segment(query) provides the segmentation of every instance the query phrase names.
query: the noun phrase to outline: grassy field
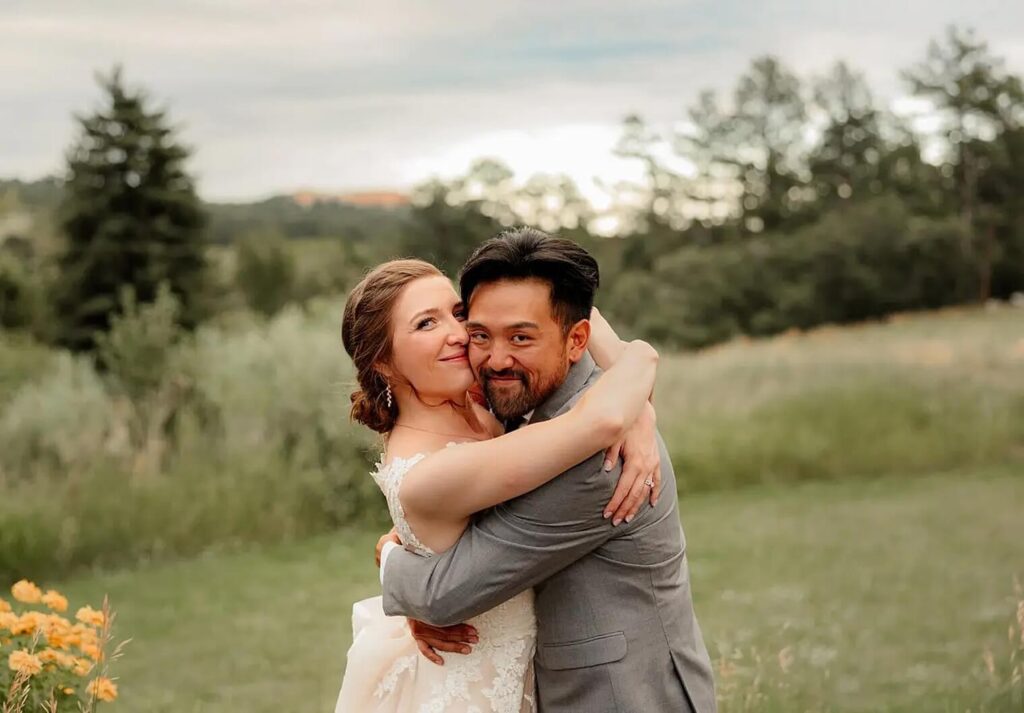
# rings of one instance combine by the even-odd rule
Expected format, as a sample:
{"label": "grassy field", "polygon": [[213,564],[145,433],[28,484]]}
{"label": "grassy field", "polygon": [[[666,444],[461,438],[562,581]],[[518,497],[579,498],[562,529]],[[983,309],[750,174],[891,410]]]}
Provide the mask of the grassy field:
{"label": "grassy field", "polygon": [[[383,499],[365,472],[377,455],[368,431],[349,424],[346,410],[352,377],[336,336],[340,304],[325,301],[306,312],[291,309],[266,323],[251,320],[205,329],[194,342],[178,346],[158,390],[133,404],[87,363],[0,335],[0,579],[60,576],[75,568],[128,565],[133,562],[194,555],[227,544],[270,544],[333,531],[341,524],[383,522]],[[916,475],[956,469],[969,471],[1024,462],[1024,309],[1006,306],[989,309],[959,309],[751,342],[736,342],[695,354],[665,354],[659,372],[658,419],[686,493],[769,484]]]}
{"label": "grassy field", "polygon": [[[988,647],[999,655],[1015,605],[1013,581],[1024,569],[1024,309],[961,309],[748,343],[736,342],[694,354],[665,355],[656,396],[660,423],[679,475],[698,609],[718,670],[723,713],[762,711],[1021,712],[985,704],[994,689],[982,659]],[[72,595],[72,604],[96,603],[108,592],[119,615],[119,634],[134,639],[119,666],[123,696],[111,711],[295,712],[332,711],[349,643],[351,603],[379,591],[371,556],[382,500],[366,473],[374,447],[343,415],[349,375],[336,340],[336,305],[326,303],[307,313],[291,310],[268,322],[212,329],[181,349],[182,371],[169,376],[192,384],[169,441],[158,430],[141,452],[123,435],[138,430],[135,413],[88,365],[26,342],[0,339],[0,580],[29,576]],[[152,451],[166,455],[162,468],[137,468]]]}
{"label": "grassy field", "polygon": [[[698,612],[713,656],[718,659],[723,711],[976,711],[990,692],[981,658],[986,648],[1003,646],[1013,611],[1013,577],[1024,573],[1024,479],[1015,467],[908,479],[896,477],[863,482],[771,486],[683,497],[682,511],[689,542]],[[199,559],[120,572],[85,576],[57,583],[77,603],[109,594],[119,614],[118,635],[134,639],[119,666],[122,695],[111,711],[252,713],[332,711],[350,639],[349,610],[353,601],[379,592],[371,556],[376,533],[343,531],[303,543],[244,553],[210,554]],[[779,659],[792,660],[783,674]]]}
{"label": "grassy field", "polygon": [[1003,307],[989,309],[953,309],[921,315],[899,315],[887,321],[843,327],[830,327],[753,342],[737,341],[697,353],[672,356],[662,362],[658,379],[659,423],[670,447],[677,472],[685,473],[687,489],[720,489],[758,483],[833,480],[975,468],[1013,460],[1024,462],[1024,309]]}

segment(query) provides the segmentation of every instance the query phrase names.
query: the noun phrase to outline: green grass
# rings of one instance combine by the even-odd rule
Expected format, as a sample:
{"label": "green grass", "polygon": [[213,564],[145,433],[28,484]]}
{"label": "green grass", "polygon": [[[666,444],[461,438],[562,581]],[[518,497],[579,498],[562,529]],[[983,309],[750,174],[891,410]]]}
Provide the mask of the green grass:
{"label": "green grass", "polygon": [[[1024,573],[1024,480],[1016,467],[908,479],[896,477],[863,482],[819,483],[683,496],[682,513],[688,537],[697,610],[714,657],[746,652],[734,672],[719,682],[723,691],[737,690],[722,712],[742,710],[733,700],[752,688],[766,689],[769,697],[748,709],[860,711],[976,711],[990,691],[982,676],[982,656],[986,646],[999,647],[1013,612],[1012,577]],[[101,573],[56,583],[77,604],[109,595],[119,615],[117,634],[134,638],[118,668],[122,698],[110,711],[308,712],[332,710],[350,639],[351,602],[379,592],[371,550],[377,533],[351,531],[261,551],[210,554],[199,559],[107,574]],[[751,650],[764,658],[768,680],[755,684]],[[787,674],[779,674],[775,657],[787,647],[794,660]]]}
{"label": "green grass", "polygon": [[1005,307],[985,310],[957,309],[841,328],[831,327],[759,341],[739,341],[694,354],[663,358],[658,383],[659,422],[677,467],[690,491],[727,488],[760,483],[867,478],[890,474],[908,475],[1008,463],[1024,464],[1024,310]]}
{"label": "green grass", "polygon": [[[24,342],[0,342],[0,580],[65,575],[76,568],[194,555],[209,547],[274,543],[332,531],[341,523],[366,524],[385,517],[382,497],[366,474],[375,455],[371,432],[348,422],[347,407],[352,378],[336,334],[341,303],[325,301],[302,311],[290,308],[269,322],[251,321],[204,328],[196,344],[180,348],[165,379],[167,387],[142,404],[127,404],[91,367]],[[1005,306],[992,309],[958,309],[758,341],[739,341],[692,354],[666,354],[660,364],[657,403],[659,422],[686,493],[768,484],[913,475],[1024,464],[1024,309]],[[162,428],[146,418],[146,414],[175,414]]]}

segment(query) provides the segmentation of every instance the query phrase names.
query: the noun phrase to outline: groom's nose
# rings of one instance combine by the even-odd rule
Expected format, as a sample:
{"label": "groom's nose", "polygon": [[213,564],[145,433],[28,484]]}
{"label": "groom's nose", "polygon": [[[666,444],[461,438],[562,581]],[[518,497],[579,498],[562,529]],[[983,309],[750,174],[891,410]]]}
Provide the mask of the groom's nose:
{"label": "groom's nose", "polygon": [[510,352],[499,345],[494,345],[488,355],[487,365],[491,370],[499,372],[513,367],[515,363]]}

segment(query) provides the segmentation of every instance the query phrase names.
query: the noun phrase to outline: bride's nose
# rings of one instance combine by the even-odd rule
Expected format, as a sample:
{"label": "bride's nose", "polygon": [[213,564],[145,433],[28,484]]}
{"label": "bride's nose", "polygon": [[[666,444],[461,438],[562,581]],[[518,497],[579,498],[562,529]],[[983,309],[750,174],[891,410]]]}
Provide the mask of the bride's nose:
{"label": "bride's nose", "polygon": [[452,345],[462,345],[464,346],[468,344],[468,332],[461,323],[456,323],[455,327],[449,332],[447,342]]}

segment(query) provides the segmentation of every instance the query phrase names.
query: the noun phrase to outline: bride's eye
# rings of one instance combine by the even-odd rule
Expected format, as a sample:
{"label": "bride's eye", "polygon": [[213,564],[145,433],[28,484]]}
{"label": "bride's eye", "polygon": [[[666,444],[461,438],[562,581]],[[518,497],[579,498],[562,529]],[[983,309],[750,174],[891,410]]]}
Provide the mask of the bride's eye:
{"label": "bride's eye", "polygon": [[416,329],[420,330],[424,329],[431,324],[436,321],[433,317],[427,317],[422,320],[417,324]]}

